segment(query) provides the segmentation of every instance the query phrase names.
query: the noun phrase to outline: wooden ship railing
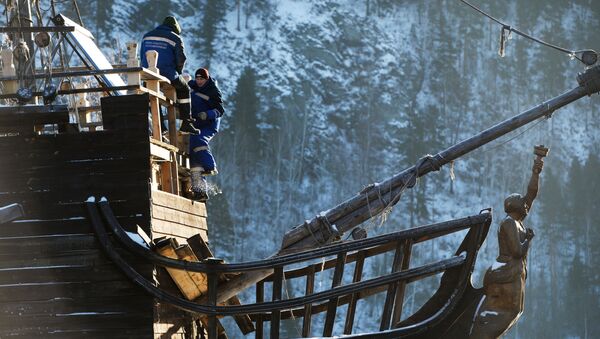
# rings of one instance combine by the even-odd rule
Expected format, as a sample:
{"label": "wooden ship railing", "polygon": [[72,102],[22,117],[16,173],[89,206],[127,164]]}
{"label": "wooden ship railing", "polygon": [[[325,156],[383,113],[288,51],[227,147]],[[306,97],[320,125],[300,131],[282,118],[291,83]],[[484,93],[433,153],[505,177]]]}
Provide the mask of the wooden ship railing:
{"label": "wooden ship railing", "polygon": [[[202,314],[206,321],[209,338],[216,338],[218,334],[217,316],[250,314],[256,325],[256,338],[264,337],[264,322],[270,322],[270,338],[280,338],[280,323],[281,319],[302,318],[302,337],[311,337],[312,318],[314,314],[327,312],[322,337],[332,336],[335,318],[339,307],[348,305],[343,334],[352,334],[357,301],[381,292],[386,294],[385,303],[381,314],[379,330],[385,332],[387,337],[430,336],[434,337],[445,334],[451,327],[439,327],[456,308],[460,301],[463,293],[470,285],[470,278],[478,251],[486,236],[491,222],[491,215],[488,211],[478,215],[359,240],[332,244],[318,249],[295,253],[247,263],[226,264],[216,258],[204,258],[203,262],[171,259],[156,253],[131,239],[119,224],[106,200],[98,202],[90,200],[87,205],[90,220],[105,252],[129,278],[156,298],[191,312]],[[108,232],[112,233],[119,247],[123,247],[137,255],[140,260],[146,260],[156,265],[192,272],[201,272],[206,275],[204,290],[209,302],[202,304],[165,292],[136,272],[122,256],[108,236]],[[256,302],[248,305],[226,305],[215,302],[221,278],[227,274],[233,274],[268,268],[275,272],[256,284]],[[437,304],[411,317],[408,326],[401,320],[406,284],[442,273],[441,283],[436,295]],[[412,267],[408,264],[413,245],[464,230],[469,231],[452,256]],[[389,271],[378,277],[363,280],[363,266],[367,258],[393,252],[393,263]],[[282,294],[284,281],[289,282],[298,279],[305,279],[305,296],[285,299]],[[330,290],[314,292],[315,274],[333,269]],[[352,283],[343,283],[345,265],[355,263]],[[265,301],[265,284],[271,284],[271,301]],[[285,267],[307,262],[309,266],[285,270]]]}

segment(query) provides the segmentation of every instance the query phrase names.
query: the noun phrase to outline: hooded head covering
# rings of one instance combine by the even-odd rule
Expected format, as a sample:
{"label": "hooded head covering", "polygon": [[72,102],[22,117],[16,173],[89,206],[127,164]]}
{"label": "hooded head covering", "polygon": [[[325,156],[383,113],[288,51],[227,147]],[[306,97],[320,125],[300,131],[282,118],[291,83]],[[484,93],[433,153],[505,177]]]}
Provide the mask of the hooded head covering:
{"label": "hooded head covering", "polygon": [[175,17],[171,16],[168,16],[164,19],[163,24],[171,28],[176,34],[180,34],[181,32],[181,28],[177,21]]}

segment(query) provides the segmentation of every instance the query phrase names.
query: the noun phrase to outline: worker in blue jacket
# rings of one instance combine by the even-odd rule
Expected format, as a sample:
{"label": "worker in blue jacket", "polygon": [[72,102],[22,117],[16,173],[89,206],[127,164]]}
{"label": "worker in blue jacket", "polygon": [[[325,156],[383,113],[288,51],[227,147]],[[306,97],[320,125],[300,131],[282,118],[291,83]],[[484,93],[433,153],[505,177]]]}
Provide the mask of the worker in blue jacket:
{"label": "worker in blue jacket", "polygon": [[193,121],[190,115],[190,102],[189,89],[187,82],[181,74],[186,60],[184,45],[180,35],[181,29],[175,17],[167,15],[162,24],[144,35],[141,45],[140,52],[142,67],[148,67],[146,56],[147,51],[154,50],[158,52],[157,66],[161,74],[169,79],[176,90],[178,110],[182,121],[180,131],[193,134],[198,134],[199,132],[193,125]]}
{"label": "worker in blue jacket", "polygon": [[188,84],[192,91],[191,95],[192,107],[192,115],[195,120],[194,124],[196,128],[200,130],[200,135],[190,135],[190,160],[192,183],[192,199],[201,201],[209,199],[206,188],[207,184],[205,176],[218,174],[215,161],[209,147],[209,141],[219,132],[220,121],[224,111],[221,92],[217,85],[217,81],[211,77],[207,69],[201,68],[195,72],[195,79],[190,81]]}

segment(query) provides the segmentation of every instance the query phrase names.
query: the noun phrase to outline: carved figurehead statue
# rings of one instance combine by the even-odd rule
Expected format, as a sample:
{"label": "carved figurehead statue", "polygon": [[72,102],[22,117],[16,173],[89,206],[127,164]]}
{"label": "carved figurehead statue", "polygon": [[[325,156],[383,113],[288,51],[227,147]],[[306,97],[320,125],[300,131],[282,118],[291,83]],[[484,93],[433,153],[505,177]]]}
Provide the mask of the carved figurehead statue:
{"label": "carved figurehead statue", "polygon": [[539,184],[539,176],[543,167],[543,157],[547,156],[549,150],[542,145],[534,147],[534,153],[537,157],[534,161],[531,178],[529,182],[525,196],[515,193],[508,196],[504,202],[504,208],[507,215],[500,225],[498,232],[499,255],[495,263],[486,272],[484,278],[484,296],[479,305],[476,312],[470,338],[498,338],[517,322],[524,309],[525,282],[527,275],[527,255],[534,233],[532,229],[524,226],[523,221],[528,214],[537,195]]}

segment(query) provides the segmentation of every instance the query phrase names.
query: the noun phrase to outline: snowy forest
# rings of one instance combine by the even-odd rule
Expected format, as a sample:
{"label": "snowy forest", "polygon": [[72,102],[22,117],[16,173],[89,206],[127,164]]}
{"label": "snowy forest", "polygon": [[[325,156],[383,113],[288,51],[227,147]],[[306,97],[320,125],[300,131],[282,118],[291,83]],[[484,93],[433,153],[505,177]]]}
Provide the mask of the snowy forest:
{"label": "snowy forest", "polygon": [[[138,40],[170,13],[179,19],[188,57],[186,69],[191,75],[198,67],[208,67],[224,94],[226,111],[220,130],[211,145],[220,174],[209,179],[219,192],[208,201],[210,243],[217,255],[233,263],[263,258],[277,252],[285,231],[353,196],[368,184],[378,182],[414,164],[427,153],[434,154],[490,126],[577,86],[576,76],[585,66],[568,55],[513,34],[502,57],[498,54],[501,27],[457,0],[303,0],[90,0],[78,2],[83,24],[95,35],[101,48],[116,62],[125,62],[125,43]],[[524,314],[506,338],[594,338],[600,335],[600,201],[600,101],[597,95],[579,101],[490,144],[421,179],[415,187],[407,191],[385,220],[379,217],[365,225],[370,236],[479,213],[484,208],[493,207],[494,222],[478,260],[473,284],[481,286],[482,272],[496,260],[498,223],[504,218],[502,200],[512,192],[524,193],[533,162],[533,145],[543,144],[551,149],[541,179],[541,191],[525,224],[536,232],[528,259],[529,266]],[[600,50],[600,0],[511,0],[505,1],[473,0],[474,4],[507,23],[538,38],[571,50],[588,49]],[[357,320],[356,331],[377,331],[377,310],[382,301],[376,298]],[[409,285],[406,312],[414,312],[435,282]],[[454,244],[441,241],[414,253],[415,257],[456,248],[460,238]],[[382,262],[367,269],[388,270],[390,263]],[[295,325],[289,324],[289,336],[298,336]],[[68,16],[77,16],[72,8],[63,3]],[[251,292],[241,298],[252,298]]]}

